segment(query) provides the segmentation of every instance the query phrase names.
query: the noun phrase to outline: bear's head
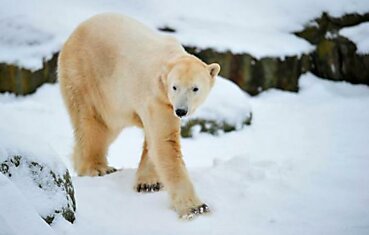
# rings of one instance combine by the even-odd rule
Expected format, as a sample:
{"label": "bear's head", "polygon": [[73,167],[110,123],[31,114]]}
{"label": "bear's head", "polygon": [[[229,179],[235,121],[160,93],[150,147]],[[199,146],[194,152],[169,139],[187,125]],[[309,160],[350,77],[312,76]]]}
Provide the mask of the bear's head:
{"label": "bear's head", "polygon": [[167,96],[173,108],[175,115],[181,118],[192,114],[205,100],[214,84],[216,77],[220,70],[219,64],[215,63],[208,65],[203,62],[196,57],[191,55],[187,56],[184,56],[172,61],[168,64],[164,84],[166,86]]}

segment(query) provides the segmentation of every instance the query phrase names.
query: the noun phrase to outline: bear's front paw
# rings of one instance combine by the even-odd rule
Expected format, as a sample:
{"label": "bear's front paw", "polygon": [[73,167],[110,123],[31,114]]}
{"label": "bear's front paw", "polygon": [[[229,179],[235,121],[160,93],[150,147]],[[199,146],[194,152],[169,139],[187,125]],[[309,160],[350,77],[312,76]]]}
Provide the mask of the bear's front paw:
{"label": "bear's front paw", "polygon": [[181,214],[180,215],[180,219],[189,220],[191,220],[196,216],[203,214],[210,213],[210,210],[208,206],[209,205],[203,204],[192,208]]}
{"label": "bear's front paw", "polygon": [[164,186],[160,183],[158,182],[154,184],[139,183],[135,186],[135,190],[138,192],[156,192],[160,191],[163,187]]}

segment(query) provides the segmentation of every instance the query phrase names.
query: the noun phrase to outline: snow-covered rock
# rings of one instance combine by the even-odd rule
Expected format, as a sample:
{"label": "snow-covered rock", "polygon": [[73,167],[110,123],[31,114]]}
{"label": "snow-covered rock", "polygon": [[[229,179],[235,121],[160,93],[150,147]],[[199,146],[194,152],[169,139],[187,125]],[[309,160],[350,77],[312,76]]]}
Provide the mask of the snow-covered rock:
{"label": "snow-covered rock", "polygon": [[314,46],[290,33],[301,29],[305,23],[324,11],[328,12],[333,15],[341,15],[348,12],[356,12],[360,13],[368,11],[369,7],[368,1],[358,0],[320,0],[300,1],[288,0],[280,1],[260,0],[256,2],[252,0],[217,1],[209,7],[208,1],[189,0],[181,2],[165,0],[159,2],[146,0],[140,2],[129,0],[122,1],[118,0],[103,1],[95,0],[88,1],[78,0],[52,1],[48,0],[39,0],[37,4],[27,0],[20,0],[14,1],[0,0],[0,18],[0,62],[15,63],[20,66],[34,70],[41,69],[43,57],[50,58],[54,52],[58,51],[73,29],[82,21],[98,13],[113,11],[134,17],[152,28],[157,28],[168,24],[176,30],[175,36],[184,44],[204,48],[211,47],[223,51],[230,50],[236,53],[248,53],[253,55],[257,58],[268,56],[282,57],[288,55],[297,55],[311,51]]}
{"label": "snow-covered rock", "polygon": [[[30,206],[34,208],[38,213],[47,223],[51,224],[57,217],[62,216],[66,220],[73,223],[75,218],[76,205],[74,195],[74,190],[71,178],[67,169],[58,157],[50,151],[46,153],[35,153],[35,151],[20,150],[22,141],[16,141],[10,146],[4,145],[4,143],[0,143],[0,171],[3,175],[8,177],[11,182],[17,187],[24,196]],[[14,147],[18,142],[20,147]],[[0,208],[0,210],[5,210],[8,208]],[[5,139],[3,135],[1,139]]]}

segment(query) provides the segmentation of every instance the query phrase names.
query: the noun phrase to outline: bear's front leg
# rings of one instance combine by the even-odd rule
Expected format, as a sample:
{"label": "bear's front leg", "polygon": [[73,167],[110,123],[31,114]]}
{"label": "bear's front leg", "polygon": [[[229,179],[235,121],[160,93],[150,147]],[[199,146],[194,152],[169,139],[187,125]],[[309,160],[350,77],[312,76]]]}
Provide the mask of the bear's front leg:
{"label": "bear's front leg", "polygon": [[182,158],[180,143],[180,121],[166,105],[160,109],[159,107],[151,108],[149,110],[149,116],[145,119],[144,124],[145,131],[148,139],[149,156],[153,162],[158,175],[170,195],[171,200],[171,204],[175,211],[179,214],[180,218],[190,219],[197,215],[209,212],[209,209],[207,205],[200,201],[196,194],[193,186],[190,180]]}
{"label": "bear's front leg", "polygon": [[156,192],[161,190],[163,185],[162,184],[159,179],[158,175],[154,166],[151,159],[149,159],[148,154],[148,149],[147,142],[145,139],[144,143],[140,162],[138,169],[136,173],[136,181],[134,189],[138,192]]}

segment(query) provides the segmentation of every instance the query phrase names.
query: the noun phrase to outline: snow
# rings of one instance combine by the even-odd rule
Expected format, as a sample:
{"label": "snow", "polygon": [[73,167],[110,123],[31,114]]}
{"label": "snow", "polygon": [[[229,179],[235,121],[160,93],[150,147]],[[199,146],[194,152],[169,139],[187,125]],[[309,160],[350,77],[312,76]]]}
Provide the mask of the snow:
{"label": "snow", "polygon": [[357,52],[360,54],[368,54],[369,52],[369,43],[368,39],[369,29],[369,22],[365,22],[367,23],[362,23],[358,25],[344,28],[340,30],[339,34],[347,38],[355,43],[357,47]]}
{"label": "snow", "polygon": [[3,235],[24,235],[26,230],[28,235],[49,235],[56,234],[45,221],[40,218],[36,210],[29,204],[29,202],[23,193],[24,192],[20,192],[18,188],[6,177],[0,173],[0,190],[1,194],[0,201],[0,229],[1,227],[0,234]]}
{"label": "snow", "polygon": [[[255,97],[249,97],[233,84],[219,77],[213,90],[205,104],[194,114],[193,118],[210,118],[239,125],[252,109],[253,117],[252,125],[234,132],[215,136],[201,133],[191,139],[182,139],[182,149],[186,165],[199,196],[210,206],[212,213],[189,222],[180,221],[170,208],[167,193],[139,194],[133,191],[134,178],[143,142],[143,132],[135,128],[126,128],[109,149],[109,164],[122,170],[103,177],[77,177],[72,167],[70,156],[73,145],[72,128],[59,91],[58,84],[42,86],[35,94],[21,98],[10,94],[0,94],[0,163],[10,155],[20,154],[44,163],[59,173],[65,169],[59,162],[60,158],[71,172],[76,192],[77,218],[73,225],[58,217],[50,227],[38,216],[46,208],[34,206],[34,202],[49,204],[45,199],[30,189],[30,183],[19,174],[11,181],[0,173],[0,235],[26,234],[63,234],[67,235],[122,234],[188,234],[336,234],[369,234],[369,171],[369,150],[367,143],[369,136],[369,86],[322,80],[309,73],[299,78],[300,93],[293,93],[270,89]],[[361,14],[369,11],[369,1],[355,0],[312,0],[306,1],[284,0],[236,0],[232,1],[216,0],[211,2],[202,0],[173,1],[93,0],[38,0],[37,4],[27,0],[0,0],[0,62],[14,63],[33,70],[41,68],[43,58],[49,58],[60,49],[63,43],[77,25],[88,17],[102,12],[113,11],[131,16],[154,28],[168,26],[178,30],[174,34],[183,44],[249,53],[258,58],[266,56],[283,56],[308,52],[314,49],[309,43],[291,34],[325,11],[334,16],[355,12]],[[359,53],[368,53],[368,44],[365,36],[368,31],[368,23],[343,29],[338,33],[357,43]]]}
{"label": "snow", "polygon": [[292,32],[300,30],[311,20],[317,17],[324,11],[334,16],[355,12],[362,13],[369,11],[369,1],[355,0],[312,0],[306,1],[284,0],[275,1],[271,0],[236,0],[230,1],[218,0],[210,2],[203,0],[172,1],[168,0],[155,1],[149,0],[140,1],[126,0],[110,0],[106,1],[94,0],[87,1],[81,0],[40,0],[36,3],[26,0],[0,0],[0,52],[0,62],[16,63],[20,66],[34,70],[41,68],[43,57],[50,58],[54,52],[58,51],[66,39],[77,25],[84,20],[96,14],[111,11],[118,12],[135,18],[145,23],[152,28],[170,26],[178,31],[174,34],[182,43],[203,48],[211,47],[220,50],[229,50],[240,53],[247,52],[258,58],[268,56],[276,56],[281,57],[309,52],[314,47],[304,40],[295,36]]}
{"label": "snow", "polygon": [[[42,140],[42,137],[35,139],[34,135],[30,132],[27,133],[20,129],[15,129],[14,131],[14,126],[9,126],[9,123],[16,123],[17,119],[16,120],[15,116],[13,120],[7,119],[7,115],[4,115],[3,123],[0,127],[2,133],[0,136],[0,162],[6,161],[9,157],[18,156],[22,156],[25,161],[33,161],[41,163],[48,168],[53,169],[56,174],[63,174],[66,168],[60,165],[61,158],[50,148],[46,139]],[[1,111],[6,113],[6,107]],[[1,98],[9,96],[5,94]],[[1,99],[0,100],[0,105],[3,106]],[[35,110],[37,113],[37,109],[35,106]],[[25,117],[17,117],[23,119]],[[29,103],[25,102],[26,106]],[[35,144],[38,145],[36,149]],[[35,127],[29,127],[33,129]]]}
{"label": "snow", "polygon": [[[198,194],[212,208],[212,213],[189,222],[179,220],[175,212],[170,209],[167,193],[139,194],[133,191],[134,176],[140,154],[143,135],[140,130],[133,128],[125,130],[114,143],[109,152],[109,163],[123,170],[103,177],[73,177],[77,203],[77,218],[73,225],[61,220],[56,221],[51,228],[58,234],[90,234],[174,234],[230,234],[364,234],[369,234],[369,174],[367,170],[369,163],[367,143],[369,136],[369,111],[367,107],[369,100],[369,90],[368,86],[322,80],[311,74],[301,76],[299,94],[271,89],[256,97],[247,97],[252,106],[254,119],[252,125],[241,130],[217,136],[202,133],[191,139],[182,139],[182,147],[185,161]],[[38,140],[45,140],[49,148],[61,156],[72,172],[69,156],[72,148],[72,130],[60,96],[58,85],[45,85],[33,95],[26,97],[17,97],[6,94],[0,95],[0,130],[0,139],[5,139],[5,132],[20,136],[33,134],[35,152],[40,147]],[[6,206],[0,199],[0,214]],[[36,224],[35,214],[28,226]],[[15,222],[9,217],[7,225]],[[18,208],[13,213],[21,212]]]}
{"label": "snow", "polygon": [[[54,180],[52,176],[49,172],[51,170],[58,176],[62,177],[67,170],[59,157],[49,148],[47,143],[34,138],[27,137],[27,134],[15,131],[13,126],[9,126],[6,128],[1,128],[0,143],[0,164],[6,161],[9,161],[16,156],[21,156],[20,165],[16,167],[10,164],[8,171],[11,176],[9,179],[19,190],[25,198],[31,198],[28,202],[38,213],[40,215],[45,218],[48,216],[53,214],[55,209],[59,209],[64,205],[66,208],[68,202],[66,197],[66,193],[54,184]],[[31,169],[30,166],[31,162],[36,162],[44,169],[40,171],[38,165]],[[38,174],[34,174],[33,170],[40,173]],[[38,185],[38,184],[42,185],[42,190]],[[9,125],[11,121],[7,120]],[[2,208],[8,210],[10,208]]]}

